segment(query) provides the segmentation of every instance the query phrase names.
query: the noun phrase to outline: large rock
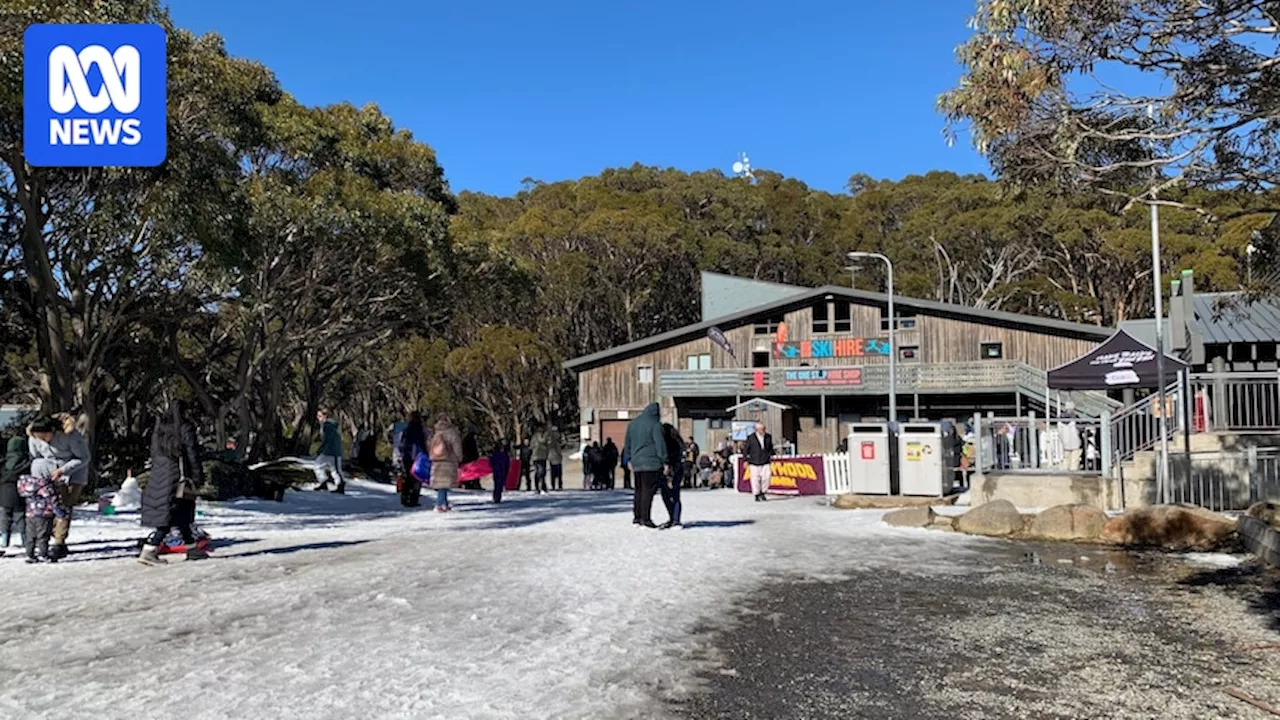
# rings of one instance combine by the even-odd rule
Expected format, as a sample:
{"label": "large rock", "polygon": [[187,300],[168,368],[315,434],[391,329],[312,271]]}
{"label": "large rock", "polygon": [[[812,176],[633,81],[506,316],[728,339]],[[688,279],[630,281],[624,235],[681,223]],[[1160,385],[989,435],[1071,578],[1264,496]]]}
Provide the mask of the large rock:
{"label": "large rock", "polygon": [[1027,530],[1029,536],[1038,539],[1061,541],[1097,540],[1108,521],[1106,514],[1094,506],[1079,504],[1053,506],[1033,518]]}
{"label": "large rock", "polygon": [[1255,504],[1248,509],[1247,515],[1257,519],[1269,525],[1273,528],[1280,529],[1280,503],[1269,501],[1264,501]]}
{"label": "large rock", "polygon": [[929,529],[946,531],[950,532],[955,530],[955,520],[956,518],[944,515],[939,515],[935,514],[928,527]]}
{"label": "large rock", "polygon": [[957,530],[969,534],[988,536],[1008,536],[1023,529],[1023,520],[1016,507],[1009,500],[996,500],[974,508],[959,517],[955,524]]}
{"label": "large rock", "polygon": [[1218,549],[1230,544],[1236,532],[1236,523],[1227,517],[1198,507],[1183,505],[1157,505],[1131,509],[1122,516],[1109,520],[1099,538],[1104,542],[1120,545],[1143,547],[1158,547],[1174,550],[1191,550],[1206,551]]}
{"label": "large rock", "polygon": [[931,524],[935,514],[931,507],[914,507],[896,510],[886,513],[883,520],[886,524],[895,527],[923,528]]}
{"label": "large rock", "polygon": [[927,507],[933,505],[945,505],[954,504],[957,496],[951,496],[942,498],[932,497],[915,497],[845,494],[837,495],[832,504],[837,509],[886,509],[910,507]]}

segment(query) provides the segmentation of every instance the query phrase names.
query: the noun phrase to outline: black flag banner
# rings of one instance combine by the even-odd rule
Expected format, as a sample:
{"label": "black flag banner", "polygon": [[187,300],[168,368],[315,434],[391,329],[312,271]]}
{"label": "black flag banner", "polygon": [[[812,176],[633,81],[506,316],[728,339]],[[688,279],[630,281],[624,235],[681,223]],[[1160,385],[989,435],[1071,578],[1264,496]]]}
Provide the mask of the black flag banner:
{"label": "black flag banner", "polygon": [[727,352],[731,357],[736,358],[732,345],[721,330],[717,327],[712,326],[708,331],[708,338]]}

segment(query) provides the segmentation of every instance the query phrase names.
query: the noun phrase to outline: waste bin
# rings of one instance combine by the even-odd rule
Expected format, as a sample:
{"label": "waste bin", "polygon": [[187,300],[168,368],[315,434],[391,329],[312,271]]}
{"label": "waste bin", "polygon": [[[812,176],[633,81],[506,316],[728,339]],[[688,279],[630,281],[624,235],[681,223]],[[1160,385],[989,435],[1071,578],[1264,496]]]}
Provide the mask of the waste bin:
{"label": "waste bin", "polygon": [[910,423],[899,426],[899,466],[901,494],[905,496],[925,496],[942,497],[950,488],[950,483],[945,481],[950,475],[943,439],[942,426],[936,423]]}
{"label": "waste bin", "polygon": [[890,495],[890,436],[888,423],[859,423],[851,426],[848,442],[851,482],[851,493],[862,494]]}

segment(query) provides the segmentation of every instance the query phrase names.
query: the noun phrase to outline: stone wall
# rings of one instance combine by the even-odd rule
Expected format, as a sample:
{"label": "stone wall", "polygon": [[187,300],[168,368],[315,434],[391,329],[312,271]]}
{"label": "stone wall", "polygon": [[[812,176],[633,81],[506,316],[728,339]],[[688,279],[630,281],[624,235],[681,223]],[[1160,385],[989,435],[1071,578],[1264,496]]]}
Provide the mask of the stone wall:
{"label": "stone wall", "polygon": [[1125,478],[1123,504],[1119,479],[1105,479],[1095,476],[1076,475],[987,473],[972,475],[971,504],[975,506],[997,500],[1008,500],[1018,507],[1026,508],[1076,504],[1089,505],[1105,511],[1152,504],[1155,499],[1154,484],[1151,480]]}

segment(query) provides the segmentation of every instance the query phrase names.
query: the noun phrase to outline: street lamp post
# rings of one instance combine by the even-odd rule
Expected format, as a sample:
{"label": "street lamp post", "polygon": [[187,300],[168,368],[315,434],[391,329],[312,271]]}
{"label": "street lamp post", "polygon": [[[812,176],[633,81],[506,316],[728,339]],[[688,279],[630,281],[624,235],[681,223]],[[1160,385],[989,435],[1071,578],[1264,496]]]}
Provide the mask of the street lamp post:
{"label": "street lamp post", "polygon": [[888,268],[887,284],[889,327],[889,410],[891,428],[897,423],[896,362],[897,354],[895,337],[896,333],[896,319],[894,307],[894,282],[893,265],[890,259],[881,253],[863,252],[851,252],[846,255],[850,260],[867,259],[877,259],[883,261]]}

